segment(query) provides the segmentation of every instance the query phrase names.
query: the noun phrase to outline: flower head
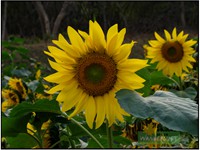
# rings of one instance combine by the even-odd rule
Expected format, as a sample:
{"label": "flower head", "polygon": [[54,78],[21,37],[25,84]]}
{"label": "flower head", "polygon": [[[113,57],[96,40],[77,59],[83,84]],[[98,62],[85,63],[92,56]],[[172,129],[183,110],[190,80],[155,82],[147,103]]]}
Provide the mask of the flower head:
{"label": "flower head", "polygon": [[10,78],[9,82],[8,83],[8,84],[10,87],[11,88],[14,90],[18,91],[20,95],[21,95],[23,99],[26,99],[27,96],[26,89],[23,84],[22,80],[20,79],[14,78]]}
{"label": "flower head", "polygon": [[17,94],[12,90],[7,89],[3,89],[2,92],[2,97],[4,100],[2,103],[2,112],[6,112],[6,110],[18,104],[19,104],[20,100]]}
{"label": "flower head", "polygon": [[89,21],[89,34],[80,30],[77,32],[70,26],[66,29],[69,37],[70,43],[60,34],[59,35],[58,40],[53,40],[53,43],[59,47],[49,46],[48,48],[50,52],[45,51],[46,54],[54,58],[55,62],[49,60],[50,66],[58,72],[43,78],[47,81],[59,84],[48,91],[49,95],[61,90],[56,100],[63,104],[62,107],[62,111],[66,111],[74,107],[76,108],[69,117],[70,118],[82,111],[85,111],[86,121],[90,128],[93,128],[93,123],[95,123],[95,128],[99,128],[106,118],[111,126],[116,120],[123,121],[123,115],[129,115],[120,106],[115,96],[116,92],[121,89],[128,89],[135,90],[143,87],[144,79],[138,76],[135,72],[147,66],[147,61],[138,59],[128,59],[128,57],[134,44],[134,42],[123,44],[124,37],[126,30],[125,28],[118,32],[118,25],[116,24],[111,27],[107,32],[106,39],[103,31],[99,24],[96,22]]}
{"label": "flower head", "polygon": [[196,51],[191,47],[197,42],[193,40],[186,41],[188,34],[184,35],[184,31],[180,32],[177,36],[177,32],[175,27],[172,32],[172,37],[170,34],[167,30],[164,30],[165,35],[166,39],[161,38],[155,31],[155,36],[157,40],[150,40],[149,42],[150,46],[146,47],[147,51],[147,58],[152,58],[151,63],[158,62],[157,67],[155,67],[159,70],[162,70],[165,75],[173,76],[174,72],[177,76],[181,76],[183,70],[187,72],[188,72],[188,68],[186,67],[192,68],[191,62],[195,62],[195,60],[192,56],[192,54]]}

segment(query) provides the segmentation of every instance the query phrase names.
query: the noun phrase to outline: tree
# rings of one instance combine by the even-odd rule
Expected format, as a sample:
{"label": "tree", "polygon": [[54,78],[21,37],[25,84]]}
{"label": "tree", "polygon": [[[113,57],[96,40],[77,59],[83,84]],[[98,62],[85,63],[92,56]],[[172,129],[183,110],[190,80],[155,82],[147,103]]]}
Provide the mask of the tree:
{"label": "tree", "polygon": [[5,40],[6,38],[6,29],[7,15],[7,3],[5,0],[4,5],[4,12],[2,20],[2,40]]}
{"label": "tree", "polygon": [[54,37],[58,32],[59,27],[61,23],[61,22],[66,15],[67,13],[66,14],[66,9],[70,4],[72,2],[65,2],[67,1],[63,2],[63,3],[62,7],[55,20],[52,29],[51,26],[49,19],[50,21],[50,19],[41,1],[35,1],[37,2],[33,2],[38,14],[39,18],[40,18],[41,26],[41,27],[44,28],[44,32],[45,30],[43,37],[44,37],[48,36],[47,37],[51,36]]}

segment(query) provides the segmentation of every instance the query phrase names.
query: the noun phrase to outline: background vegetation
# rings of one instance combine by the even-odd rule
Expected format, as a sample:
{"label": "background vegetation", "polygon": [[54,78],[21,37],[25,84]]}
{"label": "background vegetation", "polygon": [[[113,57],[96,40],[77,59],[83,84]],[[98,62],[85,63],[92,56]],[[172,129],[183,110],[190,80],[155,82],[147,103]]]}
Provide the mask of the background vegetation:
{"label": "background vegetation", "polygon": [[[183,30],[185,34],[189,33],[189,39],[193,39],[198,41],[199,15],[199,5],[198,1],[156,2],[123,1],[119,2],[81,1],[55,1],[23,1],[21,2],[1,1],[2,29],[2,42],[1,65],[2,69],[1,78],[2,91],[6,91],[11,93],[6,97],[2,95],[2,118],[1,116],[2,124],[1,142],[2,148],[100,148],[95,138],[107,149],[107,140],[106,125],[104,124],[97,130],[93,130],[89,129],[85,121],[84,113],[81,113],[70,120],[66,119],[66,114],[62,113],[56,100],[57,93],[53,95],[49,95],[44,91],[49,89],[53,84],[46,83],[43,78],[53,71],[47,62],[47,57],[43,51],[47,50],[47,46],[52,45],[51,40],[57,38],[60,32],[67,38],[66,30],[68,25],[76,29],[88,31],[88,26],[89,20],[97,20],[105,32],[111,25],[118,23],[119,29],[126,28],[125,43],[134,40],[138,42],[133,48],[132,53],[130,57],[139,58],[145,58],[143,45],[147,44],[148,40],[155,38],[153,34],[155,30],[161,35],[163,35],[163,29],[167,29],[170,33],[174,27],[177,27],[178,33]],[[120,104],[128,108],[130,103],[133,106],[130,112],[131,116],[125,118],[125,123],[116,124],[112,127],[113,133],[114,148],[199,148],[198,125],[198,106],[199,100],[198,85],[199,81],[198,72],[198,42],[192,47],[196,50],[194,57],[197,61],[193,66],[189,73],[183,75],[179,78],[175,76],[171,79],[163,75],[161,71],[157,72],[154,64],[137,72],[137,74],[146,80],[144,88],[137,91],[143,94],[143,98],[134,92],[122,91],[117,94]],[[155,143],[151,144],[141,144],[138,139],[138,133],[143,131],[144,129],[155,134],[165,131],[178,131],[177,141],[170,143],[167,140],[160,144]],[[162,103],[156,110],[163,110],[170,107],[169,111],[163,111],[164,115],[159,112],[152,114],[147,106],[151,103],[151,110],[157,108],[159,101],[155,98],[159,98]],[[16,77],[21,80],[16,85],[22,84],[14,89],[8,84],[11,78],[15,80]],[[18,102],[13,96],[13,93],[20,98]],[[125,99],[124,95],[129,95],[128,102],[123,99]],[[156,118],[157,122],[153,119],[144,119],[148,117]],[[166,119],[162,117],[166,115],[171,116]],[[26,92],[20,90],[23,86]],[[27,132],[27,128],[32,131],[32,133]],[[22,98],[24,93],[27,98]],[[158,90],[164,90],[161,92],[155,92]],[[33,129],[28,125],[34,125]],[[179,81],[182,87],[180,88]]]}
{"label": "background vegetation", "polygon": [[[67,25],[73,26],[75,29],[88,30],[88,20],[92,19],[92,20],[96,19],[100,23],[104,30],[107,30],[112,24],[118,23],[121,28],[126,27],[129,34],[131,33],[140,34],[147,33],[155,31],[163,30],[165,28],[169,30],[176,26],[180,29],[188,29],[198,31],[198,1],[194,2],[187,1],[183,2],[179,1],[175,2],[141,2],[137,1],[121,2],[115,2],[87,1],[73,2],[51,1],[35,2],[25,1],[23,2],[2,2],[2,24],[5,24],[2,31],[6,33],[3,39],[7,37],[11,34],[18,35],[22,37],[34,37],[45,38],[48,34],[55,37],[58,32],[64,32],[65,34]],[[57,22],[58,27],[55,29],[56,24],[55,23],[59,16],[60,22]]]}

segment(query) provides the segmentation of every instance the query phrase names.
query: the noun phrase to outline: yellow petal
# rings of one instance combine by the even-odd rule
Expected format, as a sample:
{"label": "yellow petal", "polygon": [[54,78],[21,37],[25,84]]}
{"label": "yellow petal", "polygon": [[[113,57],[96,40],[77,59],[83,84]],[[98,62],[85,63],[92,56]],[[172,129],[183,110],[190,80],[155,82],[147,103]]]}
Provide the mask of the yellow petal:
{"label": "yellow petal", "polygon": [[159,41],[155,40],[151,40],[147,42],[153,47],[160,49],[162,46],[162,45]]}
{"label": "yellow petal", "polygon": [[119,54],[112,58],[116,61],[115,62],[123,61],[122,60],[128,59],[129,56],[131,52],[132,48],[134,44],[133,40],[130,44],[123,44],[120,49],[119,52]]}
{"label": "yellow petal", "polygon": [[187,34],[183,36],[176,40],[180,41],[178,42],[182,44],[183,44],[187,38],[189,34]]}
{"label": "yellow petal", "polygon": [[106,111],[106,117],[108,121],[109,127],[114,123],[115,119],[114,110],[115,110],[115,106],[113,104],[113,96],[109,94],[105,94],[104,97],[105,104],[106,106],[105,105]]}
{"label": "yellow petal", "polygon": [[83,94],[81,98],[80,98],[78,103],[76,104],[75,109],[73,112],[73,113],[70,114],[69,119],[71,118],[80,112],[84,109],[86,104],[87,104],[87,100],[89,99],[89,95],[88,95],[84,93]]}
{"label": "yellow petal", "polygon": [[175,27],[172,32],[172,38],[175,39],[177,38],[177,31]]}
{"label": "yellow petal", "polygon": [[92,130],[93,126],[94,119],[96,115],[96,106],[93,96],[90,96],[87,101],[87,105],[85,109],[85,113],[86,121],[88,125]]}
{"label": "yellow petal", "polygon": [[[69,90],[71,91],[66,92],[65,95],[64,103],[62,107],[62,111],[64,112],[69,110],[77,104],[81,97],[83,92],[81,89],[77,88],[73,88],[71,89]],[[63,96],[64,98],[64,95]]]}
{"label": "yellow petal", "polygon": [[49,51],[50,51],[52,56],[54,57],[52,58],[56,58],[60,60],[61,61],[63,61],[69,64],[74,64],[75,62],[75,60],[63,51],[56,47],[52,46],[48,46]]}
{"label": "yellow petal", "polygon": [[[157,67],[162,69],[166,67],[168,64],[168,62],[164,60],[162,61],[160,61],[157,66]],[[159,68],[159,70],[160,70],[160,69]]]}
{"label": "yellow petal", "polygon": [[123,78],[129,82],[130,82],[130,83],[135,81],[143,83],[144,81],[145,83],[145,80],[139,76],[134,73],[127,72],[123,71],[119,71],[118,70],[117,77],[122,79]]}
{"label": "yellow petal", "polygon": [[61,68],[61,64],[60,66],[59,64],[52,61],[48,59],[50,65],[54,70],[61,71],[65,71],[65,70],[62,66]]}
{"label": "yellow petal", "polygon": [[122,44],[124,40],[125,32],[126,34],[126,30],[124,27],[118,34],[118,40],[117,38],[116,48],[119,48]]}
{"label": "yellow petal", "polygon": [[183,36],[184,32],[185,31],[182,31],[178,34],[177,39],[179,39]]}
{"label": "yellow petal", "polygon": [[69,38],[71,42],[73,47],[76,47],[80,54],[85,53],[86,52],[86,48],[82,39],[80,36],[72,27],[68,26],[67,30]]}
{"label": "yellow petal", "polygon": [[79,90],[77,90],[78,84],[75,82],[71,82],[71,84],[66,86],[65,87],[59,94],[56,99],[57,101],[62,102],[68,102],[70,98],[71,97],[72,97],[79,92],[81,91]]}
{"label": "yellow petal", "polygon": [[80,57],[80,53],[79,52],[74,50],[72,46],[71,44],[70,46],[70,44],[66,42],[66,43],[61,42],[63,41],[52,40],[53,43],[56,44],[56,45],[67,53],[67,55],[75,59],[79,57]]}
{"label": "yellow petal", "polygon": [[49,82],[58,83],[60,83],[71,80],[75,75],[72,73],[70,73],[66,71],[64,75],[64,73],[57,72],[46,77],[44,77],[45,80]]}
{"label": "yellow petal", "polygon": [[92,36],[91,34],[93,42],[95,47],[97,48],[95,49],[99,52],[104,51],[104,50],[106,46],[105,36],[102,29],[99,24],[95,21],[93,25],[93,30],[92,34],[93,32]]}
{"label": "yellow petal", "polygon": [[116,24],[111,27],[109,29],[107,33],[107,43],[110,43],[110,41],[113,37],[115,35],[118,33],[118,24]]}
{"label": "yellow petal", "polygon": [[144,84],[141,83],[136,81],[128,81],[124,78],[118,78],[118,79],[116,83],[116,87],[117,85],[119,89],[128,89],[132,90],[139,89],[145,86],[144,85]]}
{"label": "yellow petal", "polygon": [[164,30],[165,36],[168,42],[169,41],[171,40],[171,36],[169,32],[166,30]]}
{"label": "yellow petal", "polygon": [[134,59],[129,59],[124,62],[120,63],[117,65],[117,69],[121,70],[122,71],[126,71],[135,72],[149,65],[147,64],[148,60]]}
{"label": "yellow petal", "polygon": [[95,129],[99,128],[103,123],[105,119],[105,104],[104,100],[101,96],[97,96],[95,99],[96,103],[97,111],[96,124]]}
{"label": "yellow petal", "polygon": [[184,43],[183,42],[183,47],[190,47],[197,43],[197,41],[190,40],[188,41]]}
{"label": "yellow petal", "polygon": [[177,76],[181,76],[182,74],[182,67],[181,62],[178,62],[177,65],[177,69],[176,74]]}
{"label": "yellow petal", "polygon": [[111,58],[116,52],[116,44],[118,36],[117,34],[113,36],[113,37],[108,44],[107,51],[108,54]]}
{"label": "yellow petal", "polygon": [[154,34],[157,40],[162,43],[165,43],[165,40],[156,32],[154,32]]}
{"label": "yellow petal", "polygon": [[192,62],[196,62],[196,60],[191,56],[187,55],[183,57],[188,61]]}
{"label": "yellow petal", "polygon": [[54,94],[56,92],[61,90],[65,88],[67,84],[65,83],[61,83],[57,85],[52,88],[48,91],[44,91],[49,94]]}

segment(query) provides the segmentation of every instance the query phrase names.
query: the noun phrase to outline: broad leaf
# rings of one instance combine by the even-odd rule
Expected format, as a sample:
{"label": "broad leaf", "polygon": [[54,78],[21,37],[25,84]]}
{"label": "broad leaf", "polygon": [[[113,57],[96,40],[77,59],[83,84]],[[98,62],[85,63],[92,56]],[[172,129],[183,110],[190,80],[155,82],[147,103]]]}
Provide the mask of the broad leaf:
{"label": "broad leaf", "polygon": [[150,73],[147,68],[144,68],[136,72],[136,74],[143,78],[144,80],[145,78],[144,87],[138,90],[137,91],[141,93],[143,93],[143,95],[144,97],[149,95],[151,91],[151,87],[150,89],[151,85],[151,80],[149,75]]}
{"label": "broad leaf", "polygon": [[32,74],[29,70],[23,69],[16,69],[12,71],[12,75],[14,75],[18,77],[28,77]]}
{"label": "broad leaf", "polygon": [[182,91],[179,91],[172,89],[170,91],[177,95],[177,96],[185,98],[189,98],[193,100],[195,99],[197,95],[197,91],[192,87],[189,87],[184,90]]}
{"label": "broad leaf", "polygon": [[150,74],[151,80],[151,84],[153,85],[157,84],[162,85],[166,85],[174,83],[175,82],[166,76],[164,75],[163,74],[161,71],[157,71],[155,72],[154,72]]}
{"label": "broad leaf", "polygon": [[29,102],[23,102],[18,105],[12,109],[11,114],[10,112],[10,117],[14,117],[19,116],[17,117],[22,117],[27,114],[33,112],[47,112],[52,113],[61,114],[60,108],[58,102],[54,100],[49,101],[48,99],[44,99],[40,100],[37,100],[34,104]]}
{"label": "broad leaf", "polygon": [[190,98],[181,98],[170,92],[157,91],[154,95],[144,98],[140,96],[140,95],[133,91],[127,90],[119,90],[121,91],[117,92],[116,96],[122,108],[123,108],[129,113],[136,117],[143,118],[143,119],[150,118],[148,117],[153,118],[159,122],[164,126],[170,129],[179,131],[188,132],[194,135],[198,135],[198,106],[194,101],[189,99]]}
{"label": "broad leaf", "polygon": [[34,138],[32,136],[25,133],[20,133],[15,137],[7,137],[6,139],[9,145],[9,148],[31,148],[37,145],[38,145],[38,144]]}
{"label": "broad leaf", "polygon": [[40,83],[38,80],[34,80],[32,81],[27,84],[28,88],[32,90],[32,92],[36,92],[35,91],[38,87]]}
{"label": "broad leaf", "polygon": [[26,127],[28,122],[30,118],[30,114],[24,115],[22,119],[22,117],[15,116],[17,117],[6,117],[6,116],[2,114],[2,127],[1,129],[2,133],[2,137],[12,136],[16,136],[19,133],[25,133],[27,132],[27,128]]}

